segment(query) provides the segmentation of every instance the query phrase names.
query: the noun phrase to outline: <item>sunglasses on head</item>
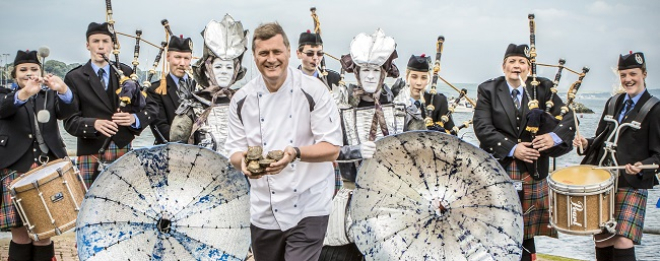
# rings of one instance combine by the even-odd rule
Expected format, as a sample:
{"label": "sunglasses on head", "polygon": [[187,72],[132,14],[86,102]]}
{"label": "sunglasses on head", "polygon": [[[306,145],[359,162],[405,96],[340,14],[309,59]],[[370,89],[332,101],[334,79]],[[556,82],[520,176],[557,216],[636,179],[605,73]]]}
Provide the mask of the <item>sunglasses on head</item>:
{"label": "sunglasses on head", "polygon": [[[312,50],[312,52],[305,52],[304,54],[309,57],[315,56],[313,55],[315,54]],[[324,54],[324,52],[322,51],[318,51],[316,52],[316,56],[322,57]]]}

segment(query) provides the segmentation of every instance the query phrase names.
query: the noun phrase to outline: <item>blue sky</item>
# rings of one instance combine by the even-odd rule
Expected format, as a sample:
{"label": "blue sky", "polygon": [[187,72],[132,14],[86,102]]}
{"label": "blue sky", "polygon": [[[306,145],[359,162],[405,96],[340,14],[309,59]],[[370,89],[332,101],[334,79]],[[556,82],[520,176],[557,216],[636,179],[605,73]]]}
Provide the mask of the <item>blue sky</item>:
{"label": "blue sky", "polygon": [[[649,75],[647,82],[650,88],[660,88],[654,84],[660,75],[660,31],[657,27],[660,21],[656,14],[660,9],[660,1],[631,0],[627,1],[570,1],[566,0],[538,1],[483,0],[475,1],[428,1],[416,0],[382,1],[370,0],[354,1],[336,0],[332,1],[304,0],[277,1],[267,0],[252,1],[202,0],[175,1],[171,0],[143,1],[114,0],[113,5],[117,31],[133,34],[138,27],[143,30],[143,38],[158,44],[165,37],[160,21],[165,18],[169,20],[174,33],[193,37],[195,44],[195,56],[201,56],[202,40],[200,33],[210,19],[220,20],[227,13],[242,21],[246,29],[253,30],[259,23],[277,21],[284,27],[292,43],[296,43],[299,33],[312,28],[309,8],[315,6],[321,22],[326,52],[336,56],[347,53],[351,38],[361,32],[373,33],[379,27],[396,40],[399,57],[395,62],[403,69],[409,56],[423,53],[433,55],[436,36],[444,35],[446,39],[442,61],[442,76],[452,82],[463,83],[478,83],[501,74],[501,59],[508,43],[529,43],[528,13],[536,14],[538,61],[544,63],[556,63],[559,58],[566,58],[568,67],[579,71],[584,65],[592,68],[583,84],[583,92],[609,91],[619,82],[611,69],[616,67],[618,55],[632,50],[644,52],[648,61]],[[10,62],[18,49],[36,49],[46,44],[51,50],[50,58],[70,63],[88,61],[84,34],[89,21],[105,21],[105,3],[101,0],[59,0],[1,0],[0,5],[0,25],[7,40],[0,42],[0,54],[10,53]],[[122,62],[131,62],[134,39],[120,38],[122,45]],[[142,46],[141,67],[151,63],[157,50]],[[566,89],[577,77],[565,72],[560,89]],[[554,77],[555,68],[539,68],[540,75],[550,78]],[[243,63],[249,70],[254,68],[252,58],[248,54]],[[339,63],[329,60],[329,68],[339,70]],[[291,66],[300,64],[292,54]]]}

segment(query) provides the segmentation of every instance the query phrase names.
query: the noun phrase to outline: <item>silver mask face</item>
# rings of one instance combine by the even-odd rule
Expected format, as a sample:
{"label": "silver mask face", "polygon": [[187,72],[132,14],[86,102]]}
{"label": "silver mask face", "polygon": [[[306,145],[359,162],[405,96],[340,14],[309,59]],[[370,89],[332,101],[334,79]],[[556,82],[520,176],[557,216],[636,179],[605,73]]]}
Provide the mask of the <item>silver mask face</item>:
{"label": "silver mask face", "polygon": [[210,75],[206,75],[210,78],[214,79],[215,83],[218,87],[226,88],[232,85],[234,81],[236,75],[236,71],[234,67],[234,60],[223,60],[216,57],[211,64],[210,71],[212,71],[213,77]]}
{"label": "silver mask face", "polygon": [[372,65],[367,66],[359,68],[359,78],[358,80],[365,93],[374,93],[378,91],[382,83],[381,82],[383,78],[384,71],[380,66]]}

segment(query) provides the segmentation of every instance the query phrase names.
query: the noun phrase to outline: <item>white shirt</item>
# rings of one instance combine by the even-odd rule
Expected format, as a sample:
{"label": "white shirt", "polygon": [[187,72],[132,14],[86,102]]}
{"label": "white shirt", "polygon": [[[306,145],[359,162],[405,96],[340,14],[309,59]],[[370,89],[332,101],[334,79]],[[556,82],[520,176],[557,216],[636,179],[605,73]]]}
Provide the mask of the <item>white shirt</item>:
{"label": "white shirt", "polygon": [[[288,67],[287,78],[278,91],[270,94],[262,77],[255,78],[240,89],[233,97],[230,103],[228,135],[225,147],[230,156],[237,152],[246,151],[248,146],[263,146],[264,153],[273,150],[282,150],[288,146],[297,147],[311,145],[324,141],[337,146],[342,145],[342,136],[338,110],[328,90],[320,80]],[[311,216],[329,215],[331,210],[331,198],[334,191],[334,170],[331,162],[311,163],[296,160],[276,175],[267,175],[259,179],[250,179],[251,223],[259,228],[285,231],[297,225],[301,219]],[[241,112],[242,122],[237,116],[237,103],[243,102]],[[312,112],[306,95],[311,96],[315,104]]]}

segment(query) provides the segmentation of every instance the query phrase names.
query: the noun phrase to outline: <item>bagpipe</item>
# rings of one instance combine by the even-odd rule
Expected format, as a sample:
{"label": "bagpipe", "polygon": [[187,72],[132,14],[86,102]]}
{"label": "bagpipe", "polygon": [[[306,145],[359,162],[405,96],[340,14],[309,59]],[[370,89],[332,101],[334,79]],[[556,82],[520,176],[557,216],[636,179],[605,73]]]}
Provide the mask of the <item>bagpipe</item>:
{"label": "bagpipe", "polygon": [[[137,113],[141,111],[146,105],[146,99],[147,95],[146,90],[150,85],[149,80],[155,72],[155,68],[159,61],[163,50],[165,50],[166,42],[158,46],[142,38],[142,31],[138,29],[134,35],[127,34],[119,32],[115,29],[116,22],[113,18],[113,10],[111,0],[105,0],[106,6],[106,21],[108,24],[112,39],[114,43],[112,53],[114,56],[114,61],[111,61],[109,57],[105,56],[103,57],[112,68],[119,83],[119,88],[115,91],[118,97],[119,107],[117,108],[118,112]],[[154,63],[154,69],[150,70],[150,75],[142,86],[140,85],[137,71],[139,63],[140,47],[140,42],[144,42],[160,50]],[[132,73],[127,76],[122,69],[122,65],[119,60],[121,46],[118,35],[133,38],[136,40],[134,48],[132,66]],[[103,153],[111,138],[107,138],[99,153]]]}
{"label": "bagpipe", "polygon": [[[445,125],[449,120],[460,100],[464,99],[470,103],[473,107],[476,107],[476,103],[467,96],[467,89],[459,89],[439,75],[441,68],[441,58],[445,39],[444,36],[438,36],[436,43],[436,53],[432,73],[432,80],[429,92],[431,95],[430,103],[426,107],[426,117],[424,120],[427,129],[438,130],[454,135],[458,135],[458,132],[462,129],[469,127],[472,122],[471,119],[464,122],[459,126],[455,126],[450,130],[445,129]],[[435,123],[432,117],[433,113],[437,108],[433,105],[437,90],[438,79],[442,80],[447,85],[459,93],[459,97],[455,99],[453,103],[449,105],[448,110],[445,114],[441,116],[440,121],[436,122]]]}
{"label": "bagpipe", "polygon": [[[326,66],[326,62],[325,57],[329,57],[339,62],[340,62],[340,59],[328,53],[324,47],[324,55],[319,64],[319,69],[321,76],[322,81],[330,88],[333,98],[340,109],[343,108],[348,107],[348,100],[349,98],[348,89],[344,80],[345,75],[346,71],[342,66],[340,70],[340,75],[339,86],[331,86],[328,82],[327,78],[328,74]],[[314,28],[313,30],[315,34],[321,35],[321,24],[318,16],[316,12],[317,11],[316,7],[311,7],[310,10]]]}
{"label": "bagpipe", "polygon": [[[535,28],[535,14],[528,14],[530,33],[530,39],[529,58],[532,78],[530,84],[532,89],[530,92],[526,83],[520,75],[522,87],[525,88],[525,92],[529,100],[528,105],[529,110],[526,116],[527,123],[524,130],[529,132],[532,140],[535,140],[536,136],[553,132],[557,126],[571,110],[569,108],[574,102],[574,100],[584,78],[589,71],[589,67],[584,67],[581,74],[565,66],[566,60],[560,59],[558,65],[550,65],[537,63],[537,56]],[[542,66],[554,67],[558,68],[557,72],[550,88],[551,94],[545,102],[545,109],[539,108],[539,103],[537,96],[538,87],[541,83],[537,77],[537,65]],[[567,94],[567,103],[563,105],[559,110],[552,110],[559,105],[554,102],[563,69],[578,75],[578,80],[571,84]],[[531,174],[536,178],[538,177],[537,168],[537,161],[534,161],[534,170]],[[579,135],[579,129],[577,119],[573,114],[574,125]],[[555,116],[552,112],[557,113]]]}
{"label": "bagpipe", "polygon": [[[111,0],[106,0],[106,22],[108,23],[110,31],[112,35],[111,37],[114,43],[112,54],[114,55],[115,60],[113,63],[107,55],[103,57],[112,67],[121,87],[116,91],[119,101],[119,106],[118,111],[132,113],[136,113],[142,110],[146,104],[146,92],[139,83],[137,73],[137,68],[139,64],[138,60],[140,52],[140,42],[149,42],[141,38],[142,31],[138,29],[135,36],[130,35],[118,32],[115,28],[116,21],[113,18],[113,10]],[[132,75],[126,76],[123,71],[119,59],[119,55],[121,51],[121,45],[119,41],[118,35],[128,36],[136,39],[136,43],[134,49],[134,54],[132,63],[133,67]]]}
{"label": "bagpipe", "polygon": [[[529,100],[528,105],[529,111],[527,115],[527,125],[524,129],[532,134],[532,139],[538,135],[551,132],[564,117],[571,111],[570,107],[574,102],[575,98],[584,78],[589,71],[589,67],[583,67],[581,74],[565,66],[567,60],[563,59],[558,60],[558,65],[553,65],[537,63],[537,56],[535,28],[535,14],[528,14],[530,33],[530,43],[529,56],[532,79],[530,83],[532,90],[526,92]],[[558,68],[550,89],[551,94],[545,102],[545,110],[539,109],[539,102],[537,99],[537,93],[540,82],[537,77],[537,66],[555,67]],[[559,83],[564,69],[578,75],[578,79],[570,86],[567,95],[567,102],[561,107],[559,111],[555,110],[556,115],[553,115],[553,108],[558,105],[553,101],[557,95]],[[521,78],[522,85],[527,89],[527,85]],[[578,129],[578,125],[575,121],[575,128]]]}
{"label": "bagpipe", "polygon": [[[311,6],[310,10],[314,25],[314,33],[320,36],[321,36],[321,32],[320,23],[318,16],[316,13],[316,8]],[[328,73],[326,69],[325,55],[321,59],[319,66],[320,68],[321,78],[326,85],[327,86],[331,86],[328,84],[327,77]]]}

